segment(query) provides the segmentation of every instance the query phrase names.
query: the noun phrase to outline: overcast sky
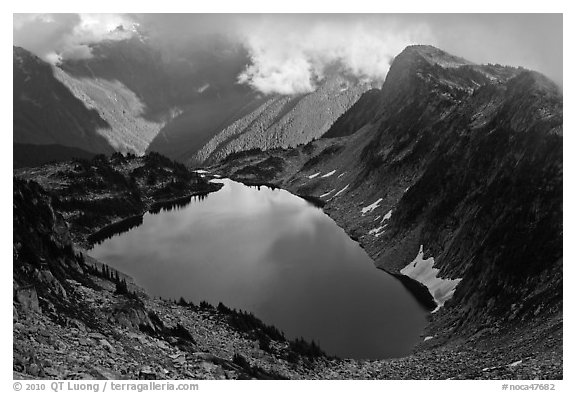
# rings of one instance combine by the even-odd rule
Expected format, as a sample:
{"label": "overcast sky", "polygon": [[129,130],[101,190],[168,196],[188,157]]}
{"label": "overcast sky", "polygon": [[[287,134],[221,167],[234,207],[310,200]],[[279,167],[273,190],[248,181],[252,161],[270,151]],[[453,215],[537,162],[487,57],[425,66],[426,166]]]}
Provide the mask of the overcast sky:
{"label": "overcast sky", "polygon": [[[528,68],[542,72],[562,85],[562,14],[276,14],[149,14],[137,15],[129,14],[14,14],[14,44],[30,50],[46,60],[55,63],[67,58],[86,58],[91,56],[89,44],[105,39],[124,39],[131,36],[134,27],[149,34],[159,46],[188,50],[215,33],[223,35],[247,49],[252,63],[237,77],[241,83],[246,83],[263,92],[296,93],[314,90],[314,78],[321,77],[326,65],[338,61],[350,72],[362,78],[380,81],[384,79],[392,58],[406,46],[412,44],[430,44],[477,63],[498,63]],[[112,32],[120,24],[125,30]]]}

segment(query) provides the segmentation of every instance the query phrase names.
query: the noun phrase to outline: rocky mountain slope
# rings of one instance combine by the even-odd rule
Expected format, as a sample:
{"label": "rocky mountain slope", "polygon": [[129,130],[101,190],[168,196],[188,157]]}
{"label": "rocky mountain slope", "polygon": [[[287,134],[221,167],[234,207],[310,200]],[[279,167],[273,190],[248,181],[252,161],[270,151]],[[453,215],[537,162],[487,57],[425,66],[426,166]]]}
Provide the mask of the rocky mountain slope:
{"label": "rocky mountain slope", "polygon": [[230,125],[258,108],[265,100],[262,96],[241,86],[237,86],[232,90],[223,95],[219,90],[207,88],[204,92],[202,100],[193,105],[189,105],[171,121],[167,123],[152,141],[146,150],[150,152],[157,152],[184,163],[188,161],[207,143],[216,135]]}
{"label": "rocky mountain slope", "polygon": [[428,329],[432,338],[423,345],[436,346],[462,338],[478,340],[504,334],[510,329],[553,324],[540,332],[557,343],[545,350],[561,357],[562,294],[562,95],[556,85],[538,73],[496,65],[473,65],[430,46],[407,47],[394,61],[378,97],[373,92],[365,105],[356,104],[336,123],[343,125],[334,135],[350,135],[338,138],[326,138],[296,149],[245,153],[215,166],[215,170],[249,182],[269,182],[318,200],[326,212],[368,251],[379,267],[393,274],[406,275],[426,286],[438,305]]}
{"label": "rocky mountain slope", "polygon": [[38,145],[58,145],[77,148],[96,153],[109,153],[117,151],[141,154],[163,125],[163,121],[151,120],[142,117],[146,107],[135,93],[116,79],[108,80],[95,74],[89,76],[78,76],[66,71],[60,66],[54,66],[44,62],[22,48],[14,48],[14,142]]}
{"label": "rocky mountain slope", "polygon": [[[172,158],[179,158],[183,149],[199,148],[203,142],[219,131],[221,123],[257,96],[250,88],[236,84],[236,77],[249,61],[242,49],[215,37],[210,38],[193,49],[179,51],[179,56],[154,44],[144,35],[121,41],[105,41],[93,47],[93,58],[80,61],[67,61],[60,67],[73,82],[80,81],[98,85],[102,92],[109,95],[119,88],[124,89],[128,106],[122,110],[130,121],[125,126],[121,118],[113,124],[114,134],[125,128],[142,139],[135,153],[142,153],[147,150],[159,152]],[[90,94],[91,86],[80,87],[81,93]],[[104,100],[96,98],[100,107],[106,108],[108,104]],[[119,100],[113,100],[111,110],[118,110]]]}
{"label": "rocky mountain slope", "polygon": [[237,77],[250,61],[242,47],[212,37],[191,50],[182,50],[178,56],[155,45],[146,36],[136,36],[129,39],[105,41],[91,45],[92,58],[78,60],[67,60],[55,66],[48,64],[21,48],[14,48],[14,139],[16,143],[45,145],[52,144],[78,148],[95,153],[128,152],[140,155],[147,151],[156,152],[190,165],[216,161],[233,152],[254,148],[268,148],[295,146],[319,137],[329,129],[336,119],[355,103],[371,85],[334,70],[330,71],[314,92],[297,96],[262,95],[248,86],[237,83]]}
{"label": "rocky mountain slope", "polygon": [[[142,155],[162,129],[166,130],[154,145],[154,149],[176,157],[181,153],[178,149],[197,149],[221,129],[220,125],[258,95],[249,88],[236,84],[236,78],[248,61],[241,49],[217,40],[208,40],[204,45],[177,58],[169,56],[143,36],[118,41],[103,41],[91,46],[92,58],[79,60],[67,60],[56,66],[46,63],[22,48],[14,48],[14,142],[40,145],[55,144],[79,148],[95,153],[128,152]],[[186,144],[177,141],[166,148],[162,147],[183,134]]]}
{"label": "rocky mountain slope", "polygon": [[13,47],[13,139],[14,143],[43,145],[54,144],[73,147],[93,152],[108,153],[114,152],[112,146],[101,134],[101,130],[108,128],[109,124],[99,115],[98,111],[87,107],[63,84],[55,77],[52,67],[27,51],[18,47]]}
{"label": "rocky mountain slope", "polygon": [[355,103],[359,99],[363,92],[369,89],[370,85],[334,71],[320,83],[316,91],[307,94],[294,96],[274,96],[264,99],[260,106],[229,125],[211,139],[201,149],[185,161],[190,165],[196,165],[204,163],[214,163],[232,153],[257,148],[265,150],[280,147],[294,147],[320,137],[330,128],[336,119]]}

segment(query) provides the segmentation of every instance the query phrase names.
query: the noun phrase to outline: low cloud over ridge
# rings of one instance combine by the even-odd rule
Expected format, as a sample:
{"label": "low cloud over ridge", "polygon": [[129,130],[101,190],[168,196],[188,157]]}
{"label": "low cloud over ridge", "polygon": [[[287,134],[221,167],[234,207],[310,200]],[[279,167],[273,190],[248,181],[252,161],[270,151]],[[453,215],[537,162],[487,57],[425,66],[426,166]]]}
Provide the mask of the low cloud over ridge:
{"label": "low cloud over ridge", "polygon": [[562,84],[562,15],[518,14],[312,14],[47,14],[14,14],[14,44],[26,48],[42,58],[54,64],[67,59],[83,59],[92,57],[90,45],[106,39],[119,40],[131,37],[138,30],[151,37],[150,42],[169,55],[177,58],[185,51],[204,46],[216,37],[246,48],[250,62],[238,76],[238,81],[266,94],[295,94],[313,91],[329,67],[338,66],[351,75],[374,82],[383,82],[392,59],[409,44],[432,44],[442,49],[475,62],[519,65],[545,73],[558,83]]}
{"label": "low cloud over ridge", "polygon": [[367,16],[365,21],[358,18],[341,17],[324,20],[313,20],[292,16],[283,18],[262,20],[249,28],[243,27],[243,44],[249,52],[252,63],[239,75],[239,82],[248,84],[264,93],[294,94],[312,92],[315,88],[315,81],[323,78],[326,70],[330,66],[337,65],[355,77],[372,81],[383,81],[388,71],[392,59],[408,45],[423,42],[432,42],[432,33],[423,25],[415,25],[399,26],[392,22],[386,23]]}
{"label": "low cloud over ridge", "polygon": [[115,14],[14,14],[13,21],[14,45],[21,46],[50,63],[55,64],[67,59],[85,59],[93,57],[89,44],[100,42],[105,39],[120,40],[130,37],[133,33],[135,22],[125,15]]}

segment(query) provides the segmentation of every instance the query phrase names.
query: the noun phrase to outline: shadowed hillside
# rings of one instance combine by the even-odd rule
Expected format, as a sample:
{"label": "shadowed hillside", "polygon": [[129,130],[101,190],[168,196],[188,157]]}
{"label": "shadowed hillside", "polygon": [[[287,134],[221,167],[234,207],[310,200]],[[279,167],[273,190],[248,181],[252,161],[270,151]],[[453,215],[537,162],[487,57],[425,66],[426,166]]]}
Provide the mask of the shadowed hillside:
{"label": "shadowed hillside", "polygon": [[544,356],[561,357],[562,315],[562,95],[555,84],[538,73],[499,65],[475,65],[431,47],[416,46],[408,48],[397,56],[379,93],[352,107],[327,135],[350,135],[345,137],[322,139],[294,150],[256,151],[235,161],[228,160],[217,168],[238,180],[257,181],[259,173],[246,169],[257,168],[267,161],[287,162],[265,179],[295,193],[313,196],[325,202],[324,210],[362,244],[380,268],[395,274],[405,274],[426,286],[438,305],[428,330],[431,339],[421,345],[426,348],[444,345],[458,339],[468,344],[495,349],[515,333],[517,341],[512,353],[527,355],[526,348]]}
{"label": "shadowed hillside", "polygon": [[18,47],[13,47],[13,137],[14,143],[50,145],[57,144],[78,148],[97,153],[113,153],[113,148],[107,140],[100,133],[111,126],[99,115],[97,110],[87,108],[84,103],[72,94],[65,85],[55,78],[52,67],[27,51]]}
{"label": "shadowed hillside", "polygon": [[90,159],[96,154],[81,149],[59,145],[43,145],[21,144],[15,143],[13,146],[13,152],[14,156],[13,161],[13,168],[33,167],[41,165],[45,163],[68,161],[74,158]]}

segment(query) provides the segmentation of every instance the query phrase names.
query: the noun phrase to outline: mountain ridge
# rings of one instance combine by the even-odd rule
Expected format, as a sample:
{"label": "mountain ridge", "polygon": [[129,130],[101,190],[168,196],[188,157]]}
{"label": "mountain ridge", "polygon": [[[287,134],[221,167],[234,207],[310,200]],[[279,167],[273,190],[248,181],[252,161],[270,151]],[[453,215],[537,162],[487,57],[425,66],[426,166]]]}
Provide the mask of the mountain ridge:
{"label": "mountain ridge", "polygon": [[[250,182],[267,181],[298,194],[320,199],[327,213],[354,238],[358,239],[380,268],[395,274],[403,272],[427,286],[432,293],[453,290],[450,299],[434,313],[429,330],[434,338],[424,346],[441,345],[458,337],[467,340],[490,331],[484,326],[493,326],[492,333],[562,315],[562,96],[559,87],[536,72],[495,65],[482,66],[465,64],[445,68],[421,58],[419,50],[408,49],[393,62],[378,97],[365,101],[365,107],[355,106],[344,117],[355,130],[339,138],[325,138],[296,149],[260,152],[216,165],[215,169],[237,180]],[[265,162],[287,162],[273,171],[266,171]]]}
{"label": "mountain ridge", "polygon": [[60,144],[100,153],[112,153],[113,149],[105,138],[99,133],[110,126],[101,116],[96,110],[87,108],[59,81],[54,77],[52,67],[41,60],[36,56],[22,48],[13,46],[13,103],[14,107],[13,138],[15,143],[46,144]]}
{"label": "mountain ridge", "polygon": [[216,135],[201,148],[188,162],[191,165],[214,163],[232,153],[255,148],[266,149],[271,149],[279,147],[291,147],[307,143],[313,139],[321,137],[332,125],[336,119],[358,100],[363,92],[370,89],[370,85],[334,72],[325,78],[314,92],[301,95],[291,96],[274,95],[267,99],[259,108],[233,123]]}
{"label": "mountain ridge", "polygon": [[[24,49],[14,47],[14,93],[15,141],[19,143],[40,144],[58,144],[106,154],[118,151],[126,153],[143,154],[166,127],[179,132],[190,129],[189,125],[195,125],[193,117],[209,108],[212,115],[209,120],[203,119],[208,126],[199,130],[198,139],[208,138],[219,130],[218,108],[222,105],[243,105],[244,101],[252,99],[257,95],[249,88],[235,83],[235,77],[242,69],[245,59],[244,53],[219,48],[225,55],[210,52],[210,48],[202,49],[185,58],[169,59],[146,40],[134,38],[127,40],[106,40],[90,46],[93,56],[89,59],[67,60],[57,65],[48,64]],[[37,71],[30,77],[23,68],[26,63],[38,70],[43,70],[40,78]],[[33,96],[42,97],[43,102],[39,103],[27,98]],[[42,124],[34,124],[34,119],[44,118]],[[51,91],[58,92],[59,96],[46,93]],[[196,131],[192,130],[192,138],[196,138]],[[82,139],[78,134],[91,137]],[[68,137],[61,138],[65,130]]]}
{"label": "mountain ridge", "polygon": [[[291,377],[389,377],[414,378],[562,378],[563,306],[563,219],[563,98],[560,88],[539,73],[509,66],[471,64],[430,47],[409,47],[393,61],[382,88],[365,94],[336,120],[325,136],[300,146],[259,149],[233,153],[219,162],[216,157],[209,171],[251,184],[271,184],[314,201],[366,250],[378,267],[392,274],[402,274],[426,287],[437,304],[423,338],[412,356],[398,360],[369,362],[318,360],[309,365],[303,362],[297,372],[282,371]],[[147,301],[147,306],[159,312],[174,327],[181,322],[195,334],[204,331],[205,325],[193,323],[203,314],[195,311],[190,317],[179,307]],[[19,314],[29,304],[36,308],[27,286],[15,300]],[[243,341],[240,348],[249,353],[250,363],[260,365],[259,354]],[[58,185],[58,180],[31,170],[31,176]],[[135,310],[132,319],[149,323],[144,314]],[[198,364],[197,354],[184,358],[184,364]],[[231,352],[214,345],[220,355],[233,359]],[[126,371],[129,376],[142,375],[131,369]],[[18,332],[18,339],[27,340],[27,335]],[[166,359],[166,352],[161,351],[160,363]],[[170,366],[172,374],[180,367]],[[100,301],[113,298],[106,294]]]}

